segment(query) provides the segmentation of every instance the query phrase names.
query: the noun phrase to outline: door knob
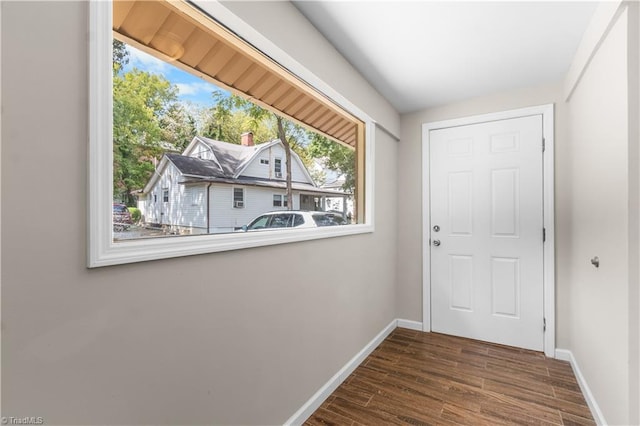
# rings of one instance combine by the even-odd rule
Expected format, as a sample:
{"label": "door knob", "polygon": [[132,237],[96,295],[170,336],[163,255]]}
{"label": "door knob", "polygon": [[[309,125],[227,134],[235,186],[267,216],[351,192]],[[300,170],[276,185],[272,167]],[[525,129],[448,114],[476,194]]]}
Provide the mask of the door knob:
{"label": "door knob", "polygon": [[434,246],[440,246],[441,243],[440,240],[434,240],[433,243]]}

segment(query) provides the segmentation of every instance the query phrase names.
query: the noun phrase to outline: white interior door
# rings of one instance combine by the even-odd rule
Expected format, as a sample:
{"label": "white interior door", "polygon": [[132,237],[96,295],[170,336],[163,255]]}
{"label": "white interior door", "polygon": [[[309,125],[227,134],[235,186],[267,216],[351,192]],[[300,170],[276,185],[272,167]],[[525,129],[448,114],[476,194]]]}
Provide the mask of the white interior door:
{"label": "white interior door", "polygon": [[543,182],[542,115],[524,117],[430,131],[430,183],[431,295],[432,331],[541,351],[544,343],[543,319],[544,315],[543,274]]}

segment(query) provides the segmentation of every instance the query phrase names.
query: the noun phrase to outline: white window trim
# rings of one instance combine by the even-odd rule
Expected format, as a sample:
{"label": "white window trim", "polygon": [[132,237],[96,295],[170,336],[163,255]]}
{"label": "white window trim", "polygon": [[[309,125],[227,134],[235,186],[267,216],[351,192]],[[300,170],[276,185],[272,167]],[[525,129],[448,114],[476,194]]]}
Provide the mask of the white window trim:
{"label": "white window trim", "polygon": [[[246,204],[246,191],[244,187],[241,187],[233,186],[231,190],[232,208],[237,209],[241,208],[245,208]],[[242,191],[242,198],[241,202],[243,203],[243,207],[236,207],[235,204],[236,200],[235,197],[235,193],[238,188]]]}
{"label": "white window trim", "polygon": [[213,16],[237,34],[319,91],[340,106],[365,123],[365,223],[338,227],[294,229],[261,233],[237,233],[158,238],[121,242],[113,242],[112,215],[113,191],[112,185],[113,163],[112,140],[112,3],[108,1],[93,0],[90,4],[90,40],[89,65],[90,83],[88,195],[88,267],[97,267],[240,249],[374,232],[374,171],[375,123],[370,117],[273,43],[218,2],[197,0],[193,2],[204,11]]}
{"label": "white window trim", "polygon": [[[272,206],[275,207],[288,207],[288,203],[287,194],[274,193],[272,197]],[[280,197],[281,206],[275,206],[274,201],[275,203],[275,197],[278,196]]]}
{"label": "white window trim", "polygon": [[[282,179],[286,176],[284,176],[283,167],[284,163],[281,157],[275,157],[273,163],[273,169],[274,177],[277,179]],[[275,167],[279,164],[280,171],[278,172]],[[277,175],[279,172],[280,176],[278,177]]]}

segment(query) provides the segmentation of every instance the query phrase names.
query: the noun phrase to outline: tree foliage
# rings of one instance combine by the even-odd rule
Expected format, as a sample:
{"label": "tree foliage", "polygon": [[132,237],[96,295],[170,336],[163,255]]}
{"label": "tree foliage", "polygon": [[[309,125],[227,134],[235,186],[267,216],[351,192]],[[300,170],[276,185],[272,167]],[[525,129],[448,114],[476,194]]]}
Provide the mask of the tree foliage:
{"label": "tree foliage", "polygon": [[[163,77],[135,69],[122,73],[122,65],[114,65],[113,92],[113,148],[114,162],[113,185],[114,197],[131,205],[135,202],[130,192],[144,186],[154,169],[154,161],[162,152],[162,135],[161,120],[167,113],[170,103],[177,100],[177,90]],[[120,54],[121,50],[114,48],[114,63],[126,63],[126,54]],[[117,59],[116,54],[120,55]]]}
{"label": "tree foliage", "polygon": [[219,116],[219,108],[213,107],[205,110],[202,128],[200,134],[205,137],[225,142],[239,144],[242,134],[248,131],[253,132],[255,141],[267,141],[273,139],[276,133],[273,123],[269,120],[257,121],[242,110],[231,111],[223,116]]}
{"label": "tree foliage", "polygon": [[126,64],[128,64],[129,59],[129,55],[125,44],[118,40],[114,39],[112,44],[113,50],[113,70],[114,74],[119,73]]}
{"label": "tree foliage", "polygon": [[174,102],[168,105],[166,112],[159,118],[159,125],[161,129],[161,135],[162,141],[166,143],[164,148],[182,152],[191,141],[198,133],[196,120],[183,104],[178,102]]}
{"label": "tree foliage", "polygon": [[356,154],[355,150],[330,140],[323,136],[313,132],[309,132],[309,143],[307,147],[310,157],[321,159],[325,168],[336,171],[340,175],[344,176],[345,181],[342,188],[347,192],[353,193],[355,188],[356,173]]}

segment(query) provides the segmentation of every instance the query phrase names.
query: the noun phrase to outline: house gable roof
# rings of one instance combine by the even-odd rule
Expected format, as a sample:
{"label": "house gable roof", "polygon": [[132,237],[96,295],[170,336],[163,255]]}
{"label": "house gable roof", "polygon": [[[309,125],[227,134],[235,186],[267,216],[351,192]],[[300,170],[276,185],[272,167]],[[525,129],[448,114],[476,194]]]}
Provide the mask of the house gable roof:
{"label": "house gable roof", "polygon": [[246,162],[255,156],[264,144],[252,146],[246,146],[219,141],[199,136],[193,138],[208,147],[214,155],[216,161],[227,176],[235,176],[238,169]]}
{"label": "house gable roof", "polygon": [[[246,146],[215,140],[200,136],[196,136],[192,142],[185,150],[183,154],[189,152],[194,144],[199,142],[208,148],[212,153],[215,161],[229,178],[239,178],[244,171],[259,155],[263,151],[276,145],[283,146],[282,142],[278,139],[252,146]],[[292,159],[297,162],[311,185],[317,186],[304,164],[298,155],[292,151]]]}
{"label": "house gable roof", "polygon": [[[142,191],[148,193],[169,163],[173,164],[178,170],[183,175],[189,180],[222,181],[228,182],[239,181],[255,182],[259,181],[263,183],[271,180],[245,176],[241,176],[244,171],[259,155],[263,151],[277,145],[283,146],[282,142],[278,139],[252,146],[244,146],[215,140],[196,135],[185,149],[182,154],[170,153],[165,153],[155,173]],[[304,173],[307,182],[296,182],[302,184],[307,188],[317,188],[317,184],[315,183],[301,159],[293,150],[291,154],[292,161],[296,161]],[[193,155],[193,150],[198,144],[204,147],[212,153],[213,159],[203,159]],[[284,184],[281,180],[273,181],[275,187]]]}
{"label": "house gable roof", "polygon": [[213,160],[206,160],[198,158],[185,156],[173,153],[166,153],[165,155],[176,167],[182,174],[190,176],[207,177],[218,177],[223,178],[227,176],[218,166]]}
{"label": "house gable roof", "polygon": [[[251,157],[246,158],[242,163],[240,163],[234,175],[234,178],[239,178],[247,167],[257,158],[259,153],[275,145],[281,145],[284,149],[284,145],[279,139],[275,139],[269,142],[257,145],[253,148],[257,148]],[[291,158],[298,163],[301,169],[304,173],[308,181],[308,183],[314,186],[317,186],[315,182],[309,173],[308,170],[298,155],[291,149]]]}

